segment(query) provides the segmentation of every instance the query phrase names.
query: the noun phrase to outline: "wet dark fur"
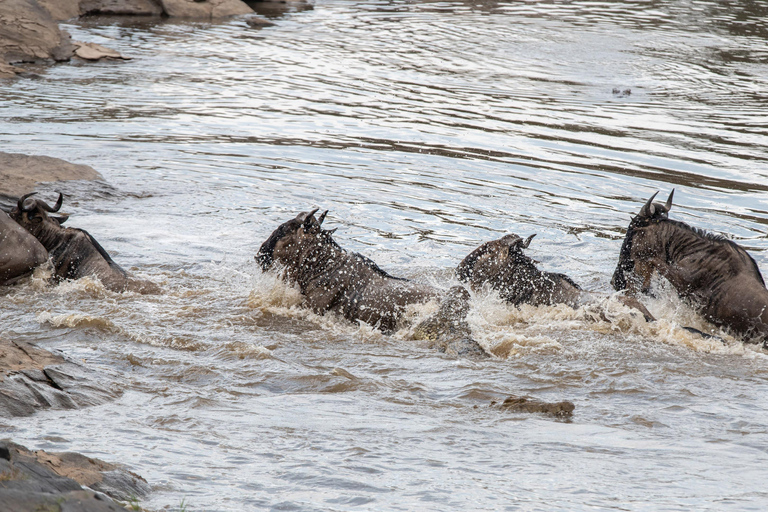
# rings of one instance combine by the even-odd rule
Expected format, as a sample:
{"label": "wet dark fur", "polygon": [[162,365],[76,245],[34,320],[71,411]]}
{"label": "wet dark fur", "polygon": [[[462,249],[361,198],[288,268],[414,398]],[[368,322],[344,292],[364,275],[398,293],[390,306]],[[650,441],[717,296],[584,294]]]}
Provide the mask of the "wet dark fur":
{"label": "wet dark fur", "polygon": [[656,202],[652,213],[645,208],[631,221],[620,252],[619,261],[611,282],[616,290],[626,289],[631,293],[649,293],[652,275],[658,274],[670,282],[680,297],[690,302],[708,321],[728,329],[749,341],[764,342],[768,339],[768,290],[755,260],[739,245],[725,238],[667,218],[668,209]]}
{"label": "wet dark fur", "polygon": [[456,272],[459,279],[470,284],[473,289],[477,290],[488,284],[492,289],[497,290],[502,298],[515,305],[528,304],[536,306],[564,303],[574,306],[578,303],[581,289],[574,281],[564,274],[547,272],[538,269],[534,261],[522,252],[531,240],[524,241],[516,235],[508,235],[500,239],[484,243],[467,256],[457,267]]}
{"label": "wet dark fur", "polygon": [[365,256],[344,250],[332,237],[332,231],[325,231],[321,226],[324,215],[318,220],[314,215],[316,211],[303,213],[279,226],[262,245],[255,258],[263,270],[268,270],[277,265],[286,280],[298,285],[305,298],[305,305],[317,313],[335,312],[352,321],[363,321],[385,332],[394,332],[407,304],[426,302],[441,295],[439,291],[431,287],[393,276],[383,270],[374,262]]}
{"label": "wet dark fur", "polygon": [[47,213],[57,211],[61,204],[62,194],[55,208],[51,208],[44,201],[25,197],[19,200],[18,206],[11,211],[11,217],[34,236],[47,250],[54,268],[56,279],[77,279],[88,276],[96,276],[105,287],[113,291],[135,291],[141,293],[159,293],[159,289],[154,283],[133,278],[113,260],[103,247],[86,231],[78,228],[66,228],[61,225],[68,217],[52,217]]}

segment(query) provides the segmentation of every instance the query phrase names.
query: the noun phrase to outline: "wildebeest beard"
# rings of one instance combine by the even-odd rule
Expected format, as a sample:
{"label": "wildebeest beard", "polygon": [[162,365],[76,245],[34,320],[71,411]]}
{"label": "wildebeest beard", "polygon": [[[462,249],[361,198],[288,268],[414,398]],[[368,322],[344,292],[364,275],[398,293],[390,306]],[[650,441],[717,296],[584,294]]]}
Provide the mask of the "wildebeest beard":
{"label": "wildebeest beard", "polygon": [[652,202],[655,193],[631,222],[621,249],[619,261],[611,282],[617,290],[627,289],[629,294],[650,293],[652,276],[658,275],[668,281],[680,297],[686,300],[710,322],[728,329],[750,341],[768,340],[768,291],[755,261],[741,246],[721,236],[710,234],[681,222],[668,219],[672,198],[672,193],[665,205]]}
{"label": "wildebeest beard", "polygon": [[305,212],[278,227],[262,245],[255,258],[264,271],[276,267],[287,282],[298,285],[308,307],[317,313],[335,312],[352,321],[359,320],[375,326],[384,332],[393,332],[408,304],[423,303],[440,296],[440,292],[432,287],[393,276],[383,270],[374,262],[365,256],[344,250],[332,237],[334,230],[323,230],[322,225],[327,212],[315,217],[316,210]]}

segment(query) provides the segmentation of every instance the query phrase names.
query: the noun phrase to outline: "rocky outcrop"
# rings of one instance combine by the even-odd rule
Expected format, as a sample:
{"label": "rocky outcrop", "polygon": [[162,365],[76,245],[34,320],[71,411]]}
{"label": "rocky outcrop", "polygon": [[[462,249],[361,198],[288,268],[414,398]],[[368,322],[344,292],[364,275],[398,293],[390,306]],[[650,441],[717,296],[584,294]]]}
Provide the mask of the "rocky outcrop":
{"label": "rocky outcrop", "polygon": [[157,16],[164,13],[159,1],[155,0],[80,0],[80,15],[90,14],[117,15],[126,15]]}
{"label": "rocky outcrop", "polygon": [[253,13],[253,10],[240,0],[206,0],[202,1],[192,0],[160,0],[164,13],[171,17],[186,17],[210,19]]}
{"label": "rocky outcrop", "polygon": [[147,495],[151,488],[143,478],[119,466],[75,453],[49,453],[41,450],[32,452],[24,447],[6,440],[0,442],[0,512],[76,511],[81,512],[125,512],[124,508],[110,499],[126,500]]}
{"label": "rocky outcrop", "polygon": [[72,56],[74,51],[69,34],[60,30],[56,22],[47,9],[43,7],[35,0],[3,0],[0,4],[0,61],[8,64],[46,60],[60,61],[67,60]]}
{"label": "rocky outcrop", "polygon": [[99,384],[103,377],[79,364],[69,360],[58,354],[53,353],[23,341],[14,341],[0,338],[0,417],[28,416],[39,410],[48,408],[71,409],[103,403],[118,396],[119,392]]}
{"label": "rocky outcrop", "polygon": [[201,19],[213,19],[252,13],[253,11],[247,4],[240,0],[35,0],[41,5],[46,8],[54,19],[61,21],[84,15],[131,15],[148,16],[191,17]]}
{"label": "rocky outcrop", "polygon": [[36,238],[7,215],[4,211],[0,211],[0,285],[8,285],[32,273],[35,268],[45,263],[48,259],[48,252]]}
{"label": "rocky outcrop", "polygon": [[253,13],[253,9],[241,0],[1,0],[0,5],[0,78],[12,77],[23,71],[12,64],[45,61],[66,61],[75,56],[89,60],[97,60],[103,58],[125,58],[113,50],[108,50],[101,47],[94,50],[93,43],[73,43],[69,34],[59,28],[57,22],[85,15],[132,15],[182,17],[208,20]]}
{"label": "rocky outcrop", "polygon": [[13,197],[18,197],[33,190],[39,183],[66,180],[102,180],[102,176],[90,166],[69,163],[60,159],[44,156],[35,156],[0,152],[0,196]]}

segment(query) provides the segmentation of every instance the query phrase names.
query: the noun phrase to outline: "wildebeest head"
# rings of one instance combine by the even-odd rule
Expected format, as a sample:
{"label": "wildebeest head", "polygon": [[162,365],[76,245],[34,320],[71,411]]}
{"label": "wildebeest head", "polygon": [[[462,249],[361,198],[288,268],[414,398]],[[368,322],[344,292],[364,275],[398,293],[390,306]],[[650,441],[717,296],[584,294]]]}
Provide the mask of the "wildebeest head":
{"label": "wildebeest head", "polygon": [[315,214],[320,209],[315,209],[309,212],[304,212],[279,226],[261,246],[255,258],[263,270],[269,270],[275,263],[290,267],[294,267],[301,264],[303,259],[315,248],[322,245],[331,245],[338,247],[331,235],[335,230],[323,230],[321,226],[327,214],[327,210],[316,219]]}
{"label": "wildebeest head", "polygon": [[654,193],[644,205],[636,216],[631,219],[620,253],[619,262],[610,283],[617,290],[623,290],[627,288],[627,274],[632,272],[635,264],[631,256],[632,250],[633,239],[636,234],[638,229],[666,220],[671,207],[674,193],[674,189],[672,189],[665,204],[657,203],[653,202],[658,192]]}
{"label": "wildebeest head", "polygon": [[474,251],[462,261],[457,269],[457,274],[460,280],[476,284],[486,282],[494,276],[502,275],[510,265],[522,260],[530,260],[523,254],[522,250],[528,247],[535,234],[524,239],[514,234],[508,234],[501,238],[484,244]]}
{"label": "wildebeest head", "polygon": [[46,222],[53,222],[56,226],[60,226],[68,219],[68,215],[58,216],[52,216],[47,214],[58,212],[62,205],[64,195],[60,193],[57,201],[53,207],[49,206],[45,201],[31,197],[37,193],[35,192],[23,196],[18,200],[17,205],[11,212],[10,217],[36,237]]}

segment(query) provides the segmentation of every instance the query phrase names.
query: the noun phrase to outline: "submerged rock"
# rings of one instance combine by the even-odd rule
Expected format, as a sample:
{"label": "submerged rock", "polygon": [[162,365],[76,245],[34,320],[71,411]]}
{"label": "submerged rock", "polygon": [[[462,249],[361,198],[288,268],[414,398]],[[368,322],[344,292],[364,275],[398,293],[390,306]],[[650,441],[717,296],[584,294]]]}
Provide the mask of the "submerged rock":
{"label": "submerged rock", "polygon": [[41,450],[33,452],[18,444],[6,440],[0,442],[0,512],[17,512],[64,511],[93,512],[124,511],[125,509],[109,498],[125,499],[146,496],[151,489],[143,478],[119,466],[75,453],[49,453]]}
{"label": "submerged rock", "polygon": [[[516,397],[512,396],[505,399],[499,406],[501,409],[514,412],[541,413],[566,418],[571,417],[575,407],[573,403],[569,401],[565,401],[550,403],[527,397]],[[497,405],[494,401],[491,405]]]}
{"label": "submerged rock", "polygon": [[51,408],[62,409],[71,409],[104,403],[116,397],[120,394],[98,383],[104,379],[92,371],[59,355],[22,341],[12,341],[0,337],[0,417],[28,416],[39,410]]}
{"label": "submerged rock", "polygon": [[264,28],[274,26],[275,24],[266,18],[253,14],[255,15],[250,15],[245,17],[245,21],[250,27],[255,28]]}

